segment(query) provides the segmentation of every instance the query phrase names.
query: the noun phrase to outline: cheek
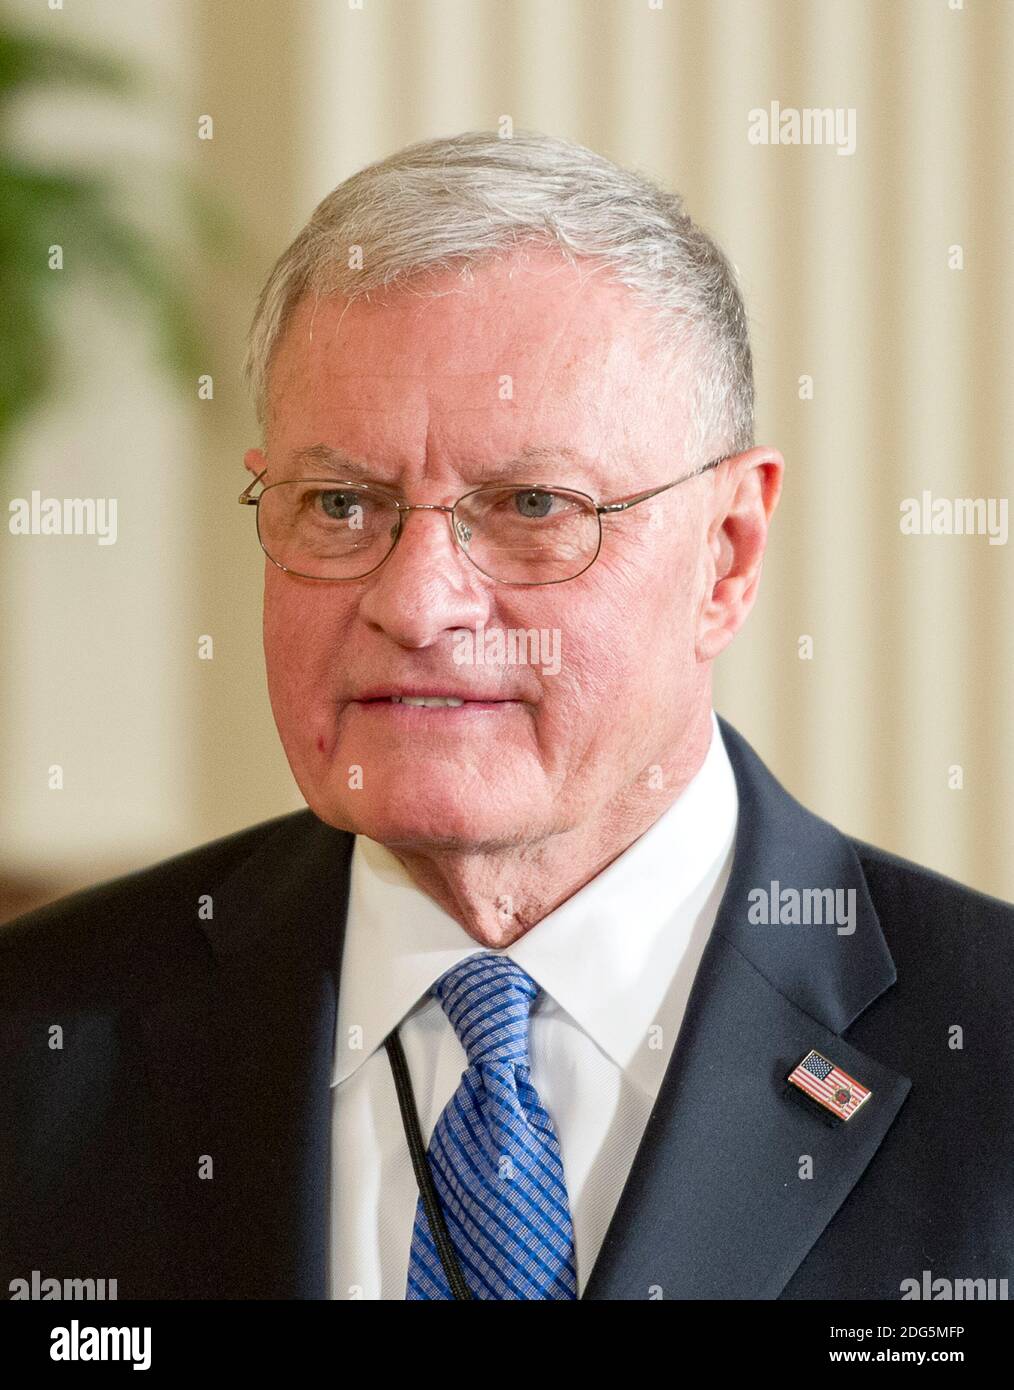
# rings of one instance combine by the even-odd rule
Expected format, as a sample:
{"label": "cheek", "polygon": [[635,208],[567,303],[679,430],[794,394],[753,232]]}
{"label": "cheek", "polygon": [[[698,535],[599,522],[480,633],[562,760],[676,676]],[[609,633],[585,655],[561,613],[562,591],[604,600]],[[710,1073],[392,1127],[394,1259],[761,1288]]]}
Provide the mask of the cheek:
{"label": "cheek", "polygon": [[265,585],[263,639],[268,685],[272,704],[291,717],[323,700],[330,701],[335,698],[338,657],[345,646],[341,639],[343,616],[336,608],[334,597],[321,591],[308,593],[299,581],[276,571],[279,578],[269,578]]}
{"label": "cheek", "polygon": [[[691,679],[695,668],[693,632],[693,587],[687,567],[671,556],[646,570],[622,556],[614,564],[603,563],[595,577],[566,609],[561,606],[556,616],[562,631],[560,674],[544,681],[549,697],[545,713],[573,738],[599,746],[624,738],[623,730],[644,714],[671,703],[675,693]],[[555,618],[549,613],[540,620],[551,627]]]}
{"label": "cheek", "polygon": [[[659,636],[647,614],[644,598],[644,576],[640,576],[640,594],[626,582],[626,575],[614,573],[605,567],[576,594],[560,595],[536,617],[530,611],[524,615],[524,624],[559,632],[559,672],[540,677],[545,697],[540,717],[547,752],[554,748],[596,748],[622,738],[623,722],[630,716],[631,700],[642,702],[646,683],[656,681],[660,664],[663,668],[669,658],[659,651]],[[522,622],[520,613],[512,621]]]}
{"label": "cheek", "polygon": [[281,586],[276,583],[266,585],[263,630],[264,648],[268,683],[273,700],[285,695],[286,690],[299,675],[301,663],[306,661],[308,650],[306,640],[301,640],[303,627],[296,605]]}

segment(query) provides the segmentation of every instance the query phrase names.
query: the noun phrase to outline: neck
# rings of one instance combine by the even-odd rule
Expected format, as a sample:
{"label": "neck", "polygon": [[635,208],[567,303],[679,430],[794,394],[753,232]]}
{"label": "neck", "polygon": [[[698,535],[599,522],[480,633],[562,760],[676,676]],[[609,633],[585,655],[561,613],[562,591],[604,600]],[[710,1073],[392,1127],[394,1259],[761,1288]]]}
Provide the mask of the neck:
{"label": "neck", "polygon": [[643,773],[577,825],[550,834],[536,843],[493,850],[441,850],[433,854],[403,847],[390,847],[416,885],[442,907],[481,946],[499,949],[509,946],[598,875],[654,824],[679,797],[704,763],[712,735],[710,706],[687,733],[677,753],[669,758],[658,758],[664,790],[646,795]]}

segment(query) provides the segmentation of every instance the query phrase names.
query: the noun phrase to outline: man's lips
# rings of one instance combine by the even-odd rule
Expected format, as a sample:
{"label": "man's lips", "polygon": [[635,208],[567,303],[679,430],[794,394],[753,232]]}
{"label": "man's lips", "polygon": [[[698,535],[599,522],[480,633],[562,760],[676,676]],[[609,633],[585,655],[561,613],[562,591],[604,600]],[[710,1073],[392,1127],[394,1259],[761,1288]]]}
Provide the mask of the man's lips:
{"label": "man's lips", "polygon": [[349,704],[388,710],[429,709],[450,710],[466,708],[471,709],[495,709],[520,704],[518,700],[499,693],[469,690],[454,686],[422,686],[406,685],[369,689],[350,699]]}
{"label": "man's lips", "polygon": [[362,705],[376,701],[411,701],[415,699],[455,699],[475,705],[505,705],[509,703],[517,703],[515,698],[498,691],[478,691],[464,688],[459,685],[387,685],[364,691],[352,696],[353,701]]}

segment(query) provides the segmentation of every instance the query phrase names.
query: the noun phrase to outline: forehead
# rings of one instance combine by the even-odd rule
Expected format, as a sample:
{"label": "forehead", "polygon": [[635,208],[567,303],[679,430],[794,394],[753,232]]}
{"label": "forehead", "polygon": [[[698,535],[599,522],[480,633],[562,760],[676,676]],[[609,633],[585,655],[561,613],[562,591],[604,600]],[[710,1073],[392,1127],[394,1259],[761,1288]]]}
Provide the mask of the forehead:
{"label": "forehead", "polygon": [[667,364],[653,341],[654,316],[629,289],[590,261],[572,265],[551,251],[527,250],[524,254],[472,267],[464,277],[454,270],[425,274],[409,285],[361,299],[307,296],[296,306],[274,355],[270,377],[270,433],[277,448],[323,439],[349,447],[419,447],[420,434],[456,447],[481,439],[492,451],[564,436],[579,451],[595,454],[618,432],[629,446],[648,448],[659,427],[677,428],[681,409]]}

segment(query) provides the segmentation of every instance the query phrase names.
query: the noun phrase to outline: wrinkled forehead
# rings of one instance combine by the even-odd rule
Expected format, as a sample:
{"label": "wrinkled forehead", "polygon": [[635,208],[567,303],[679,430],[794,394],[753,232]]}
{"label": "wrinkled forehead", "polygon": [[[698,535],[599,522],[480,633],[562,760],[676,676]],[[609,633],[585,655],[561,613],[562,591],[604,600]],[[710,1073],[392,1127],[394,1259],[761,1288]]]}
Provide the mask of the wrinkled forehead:
{"label": "wrinkled forehead", "polygon": [[617,433],[628,445],[648,449],[660,428],[670,436],[680,428],[683,394],[669,358],[658,346],[656,317],[631,290],[588,262],[574,266],[549,253],[519,262],[502,260],[461,272],[430,273],[415,284],[350,301],[340,296],[306,295],[294,308],[273,357],[269,381],[269,437],[291,445],[295,433],[352,445],[378,441],[387,432],[437,429],[451,440],[469,441],[479,433],[495,447],[565,435],[580,451],[596,453]]}

